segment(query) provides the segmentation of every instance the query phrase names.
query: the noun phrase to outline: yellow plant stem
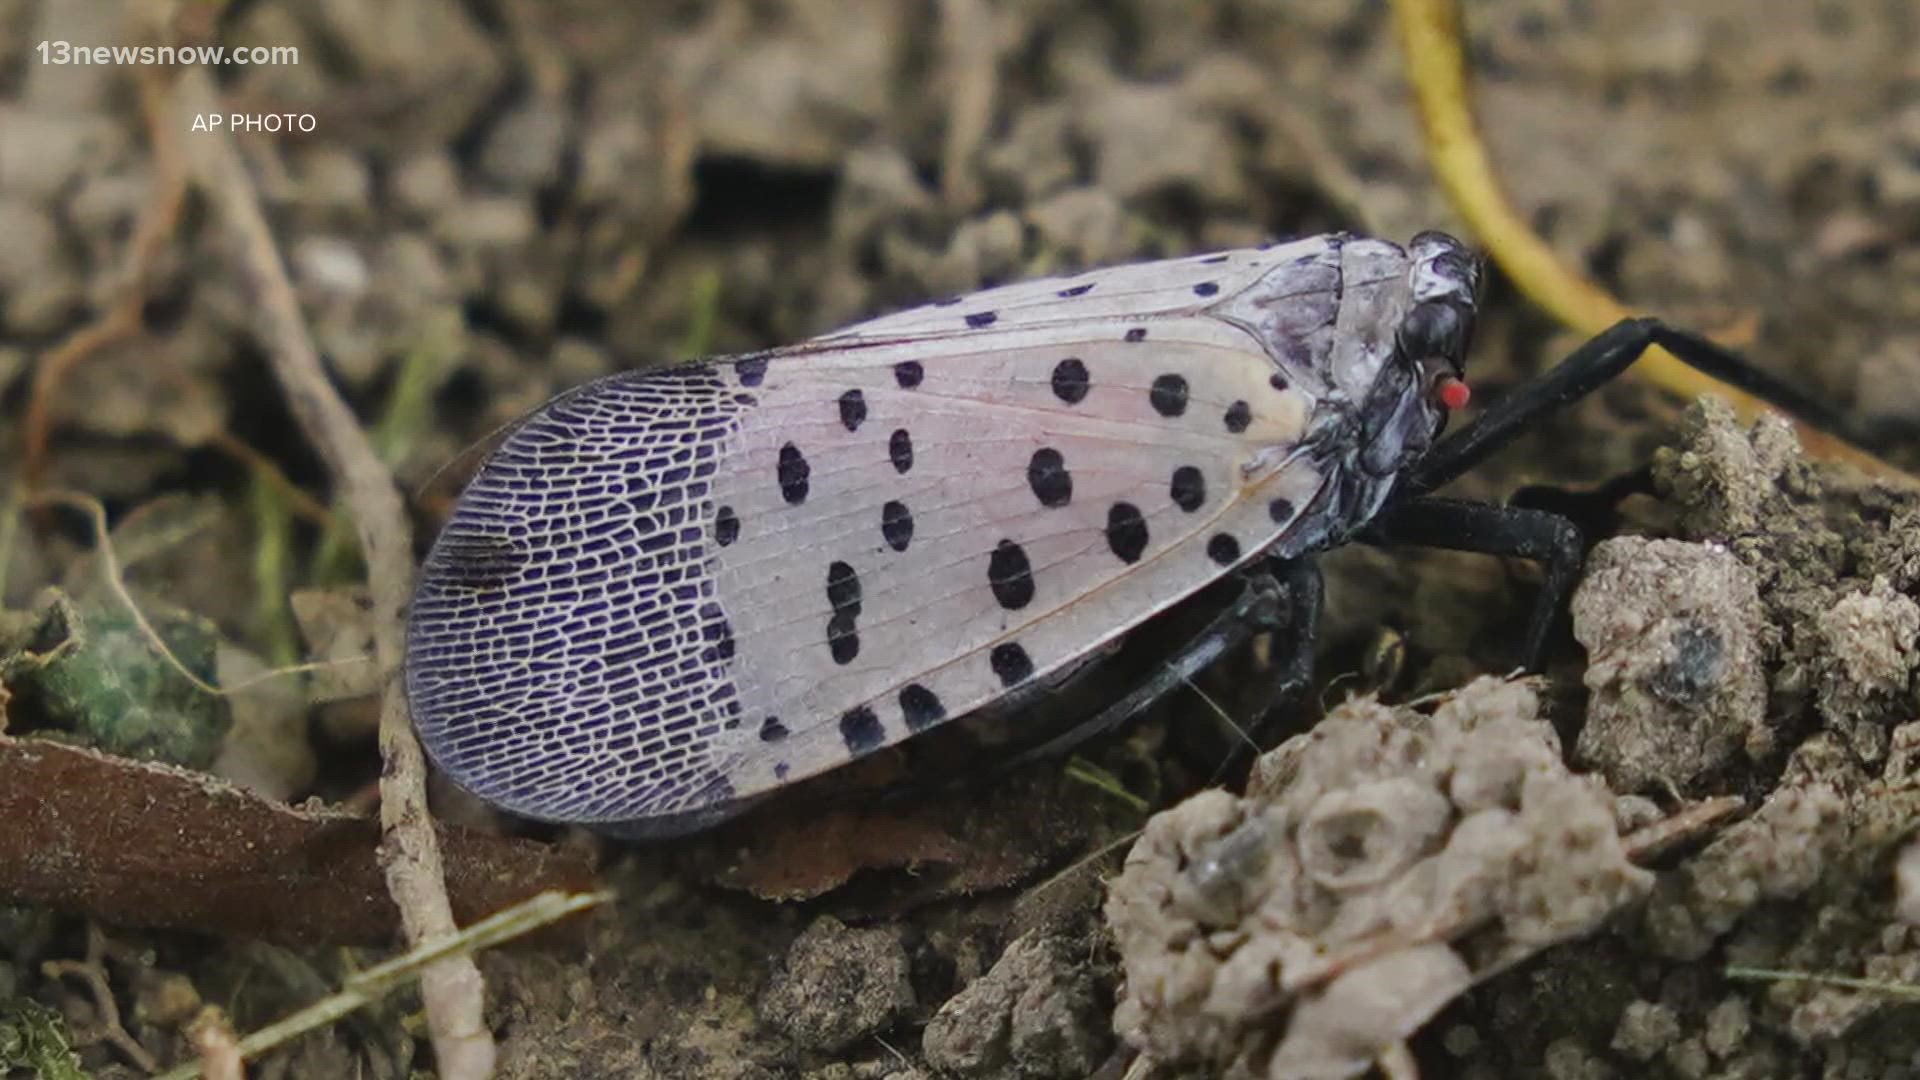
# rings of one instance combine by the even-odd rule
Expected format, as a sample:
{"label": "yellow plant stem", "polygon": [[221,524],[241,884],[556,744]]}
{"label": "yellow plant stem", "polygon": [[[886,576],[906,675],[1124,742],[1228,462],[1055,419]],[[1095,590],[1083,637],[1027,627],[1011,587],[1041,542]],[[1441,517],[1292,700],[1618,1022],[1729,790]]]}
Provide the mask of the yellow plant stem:
{"label": "yellow plant stem", "polygon": [[[1564,324],[1584,333],[1596,334],[1633,313],[1598,286],[1567,267],[1506,199],[1479,137],[1469,105],[1467,69],[1457,0],[1393,0],[1392,6],[1407,73],[1426,138],[1428,155],[1441,187],[1474,236],[1485,246],[1494,260],[1529,300]],[[1711,378],[1655,346],[1632,369],[1640,377],[1686,398],[1712,393],[1727,400],[1745,422],[1778,409],[1744,391]],[[1912,477],[1845,439],[1789,416],[1807,452],[1819,458],[1846,462],[1877,478],[1913,481]]]}

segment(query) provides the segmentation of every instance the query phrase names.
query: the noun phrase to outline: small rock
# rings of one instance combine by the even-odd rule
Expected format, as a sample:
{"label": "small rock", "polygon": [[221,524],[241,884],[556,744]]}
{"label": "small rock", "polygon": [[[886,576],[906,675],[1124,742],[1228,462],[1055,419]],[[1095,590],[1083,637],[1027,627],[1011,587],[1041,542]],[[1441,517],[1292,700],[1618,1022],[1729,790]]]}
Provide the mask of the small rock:
{"label": "small rock", "polygon": [[1715,1057],[1724,1059],[1733,1055],[1747,1038],[1751,1030],[1751,1011],[1745,998],[1738,995],[1729,995],[1709,1011],[1704,1037],[1704,1047]]}
{"label": "small rock", "polygon": [[309,701],[297,681],[269,676],[269,667],[259,657],[229,642],[222,642],[218,654],[219,685],[238,688],[225,694],[231,708],[232,725],[208,771],[272,800],[288,801],[311,790],[319,765],[309,736]]}
{"label": "small rock", "polygon": [[1339,1077],[1360,1075],[1383,1050],[1409,1035],[1478,978],[1469,958],[1516,957],[1589,932],[1648,892],[1652,876],[1628,863],[1616,829],[1613,797],[1598,781],[1569,773],[1530,686],[1487,678],[1470,683],[1428,715],[1359,697],[1257,761],[1245,798],[1208,790],[1151,819],[1109,894],[1106,911],[1126,975],[1113,1026],[1127,1043],[1160,1061],[1229,1064],[1235,1075]]}
{"label": "small rock", "polygon": [[1782,477],[1801,460],[1800,448],[1790,426],[1773,413],[1756,421],[1751,431],[1742,430],[1729,405],[1715,397],[1704,397],[1688,408],[1682,420],[1676,447],[1657,450],[1651,467],[1657,486],[1673,501],[1683,507],[1682,531],[1691,538],[1724,540],[1762,530],[1765,504],[1775,493]]}
{"label": "small rock", "polygon": [[363,587],[338,587],[326,589],[298,589],[290,595],[289,606],[296,626],[306,646],[307,655],[324,664],[311,675],[310,692],[316,700],[327,701],[374,695],[380,691],[383,679],[377,664],[371,662],[374,646],[370,598]]}
{"label": "small rock", "polygon": [[849,0],[830,8],[834,17],[787,19],[788,34],[773,34],[751,20],[715,20],[735,23],[704,41],[698,54],[688,49],[679,78],[703,152],[763,161],[780,167],[835,169],[848,151],[880,126],[898,92],[897,71],[907,34],[908,8],[872,0]]}
{"label": "small rock", "polygon": [[1920,585],[1920,507],[1897,513],[1882,535],[1873,540],[1869,553],[1869,568],[1875,576],[1885,576],[1897,590],[1908,591]]}
{"label": "small rock", "polygon": [[1597,767],[1616,789],[1630,791],[1668,783],[1684,786],[1726,763],[1744,746],[1765,742],[1766,685],[1758,636],[1764,618],[1754,574],[1730,553],[1714,545],[1623,536],[1597,545],[1572,603],[1574,635],[1590,653],[1584,681],[1593,694],[1576,749],[1578,758]]}
{"label": "small rock", "polygon": [[1074,182],[1079,170],[1074,157],[1075,134],[1071,112],[1063,101],[1032,105],[1017,114],[1006,137],[988,147],[983,156],[983,167],[990,184],[1018,193],[1025,202],[1033,203],[1061,190]]}
{"label": "small rock", "polygon": [[1679,1017],[1672,1008],[1648,1001],[1635,1001],[1628,1004],[1621,1017],[1611,1042],[1611,1048],[1637,1062],[1645,1063],[1673,1043],[1680,1035]]}
{"label": "small rock", "polygon": [[1048,251],[1081,266],[1098,266],[1112,262],[1122,257],[1138,225],[1110,193],[1089,186],[1065,190],[1034,205],[1027,211],[1027,219],[1035,228]]}
{"label": "small rock", "polygon": [[514,250],[528,246],[539,230],[534,210],[524,198],[513,196],[483,196],[465,199],[455,211],[442,216],[437,223],[439,234],[450,246],[463,253],[468,249]]}
{"label": "small rock", "polygon": [[1896,911],[1899,918],[1912,926],[1920,927],[1920,838],[1909,843],[1899,856],[1895,870],[1896,892]]}
{"label": "small rock", "polygon": [[294,183],[291,199],[303,221],[319,227],[343,227],[364,224],[373,212],[373,181],[370,167],[359,152],[332,147],[312,146],[290,156],[289,171]]}
{"label": "small rock", "polygon": [[833,1053],[886,1028],[915,1005],[908,958],[896,930],[890,928],[852,929],[827,915],[816,919],[792,944],[782,968],[773,978],[760,1002],[760,1017],[808,1051]]}
{"label": "small rock", "polygon": [[[34,199],[56,197],[78,177],[98,175],[123,154],[129,139],[104,115],[79,115],[9,103],[0,105],[0,190],[12,196]],[[28,70],[53,70],[33,63]]]}
{"label": "small rock", "polygon": [[1547,1046],[1542,1063],[1545,1075],[1551,1080],[1611,1080],[1615,1073],[1604,1060],[1591,1053],[1578,1038],[1568,1037],[1555,1040]]}
{"label": "small rock", "polygon": [[389,183],[391,199],[409,213],[425,218],[432,218],[454,206],[461,194],[459,175],[450,156],[436,149],[411,155],[401,162],[392,175]]}
{"label": "small rock", "polygon": [[[1711,1065],[1711,1061],[1702,1038],[1698,1035],[1692,1035],[1677,1040],[1667,1047],[1662,1058],[1674,1075],[1684,1080],[1698,1080],[1708,1075]],[[1732,1071],[1727,1075],[1741,1075],[1736,1071]]]}
{"label": "small rock", "polygon": [[183,1025],[199,1012],[203,1003],[200,993],[191,979],[182,973],[150,969],[142,971],[136,979],[134,1017],[143,1023],[166,1027]]}
{"label": "small rock", "polygon": [[1693,960],[1703,955],[1751,908],[1766,900],[1785,900],[1797,897],[1814,884],[1847,831],[1845,798],[1829,783],[1815,782],[1782,786],[1771,793],[1752,817],[1730,826],[1702,852],[1659,880],[1645,910],[1644,926],[1655,952],[1674,959]]}
{"label": "small rock", "polygon": [[480,154],[479,169],[485,178],[508,190],[531,191],[550,183],[559,176],[562,156],[572,129],[572,118],[562,104],[538,96],[518,105],[500,119],[489,134]]}
{"label": "small rock", "polygon": [[1840,673],[1859,693],[1894,692],[1904,689],[1920,648],[1920,606],[1906,596],[1894,591],[1885,579],[1876,579],[1868,591],[1851,593],[1841,598],[1819,621],[1819,629]]}
{"label": "small rock", "polygon": [[1904,693],[1920,652],[1920,605],[1897,591],[1883,578],[1876,578],[1868,590],[1847,593],[1816,616],[1816,627],[1827,657],[1823,665],[1828,674],[1819,686],[1819,708],[1828,722],[1865,761],[1878,762],[1887,755],[1889,726],[1912,713]]}
{"label": "small rock", "polygon": [[1175,191],[1189,192],[1208,204],[1239,204],[1245,200],[1244,173],[1236,166],[1237,142],[1225,115],[1198,105],[1188,87],[1166,83],[1115,81],[1083,88],[1087,109],[1083,121],[1094,154],[1096,186],[1125,202]]}
{"label": "small rock", "polygon": [[989,972],[946,1002],[928,1025],[922,1042],[926,1062],[944,1072],[961,1076],[1017,1076],[1039,1080],[1086,1076],[1102,1061],[1106,1042],[1090,975],[1068,942],[1031,933],[1014,940]]}
{"label": "small rock", "polygon": [[[1856,365],[1854,402],[1863,422],[1897,424],[1907,422],[1920,413],[1920,334],[1896,334],[1887,338],[1861,356]],[[1915,178],[1920,178],[1920,166],[1908,166]],[[1911,111],[1920,114],[1920,106]]]}
{"label": "small rock", "polygon": [[11,291],[46,273],[47,268],[58,260],[60,243],[53,219],[37,204],[21,198],[0,197],[0,235],[7,236],[7,242],[0,246],[0,291]]}

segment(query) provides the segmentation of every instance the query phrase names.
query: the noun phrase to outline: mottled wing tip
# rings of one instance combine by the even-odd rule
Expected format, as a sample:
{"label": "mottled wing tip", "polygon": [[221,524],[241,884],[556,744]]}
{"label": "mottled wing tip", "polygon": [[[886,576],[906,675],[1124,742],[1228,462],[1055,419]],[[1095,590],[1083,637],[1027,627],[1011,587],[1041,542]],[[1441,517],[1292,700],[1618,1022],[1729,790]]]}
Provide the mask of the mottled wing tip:
{"label": "mottled wing tip", "polygon": [[635,835],[669,835],[705,826],[748,805],[735,789],[730,733],[741,709],[726,661],[732,654],[726,619],[713,594],[708,524],[717,519],[711,493],[723,446],[743,407],[730,380],[706,365],[612,377],[556,399],[517,426],[471,481],[422,566],[409,617],[405,680],[416,729],[429,756],[451,779],[485,801],[519,816]]}

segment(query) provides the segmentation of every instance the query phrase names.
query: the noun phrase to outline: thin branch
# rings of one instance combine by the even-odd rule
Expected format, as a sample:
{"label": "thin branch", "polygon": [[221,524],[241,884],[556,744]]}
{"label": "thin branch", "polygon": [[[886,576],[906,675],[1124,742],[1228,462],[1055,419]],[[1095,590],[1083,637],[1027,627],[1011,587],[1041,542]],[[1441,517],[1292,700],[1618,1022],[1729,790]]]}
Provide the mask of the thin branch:
{"label": "thin branch", "polygon": [[79,979],[88,987],[98,1013],[99,1037],[110,1043],[139,1068],[150,1074],[158,1071],[159,1063],[145,1048],[126,1031],[108,981],[103,962],[106,949],[105,934],[91,921],[87,928],[86,957],[82,960],[47,961],[42,964],[42,972],[50,978],[70,977]]}
{"label": "thin branch", "polygon": [[[231,133],[222,130],[194,140],[194,171],[228,233],[272,371],[298,424],[327,466],[340,500],[350,509],[367,567],[375,656],[384,684],[379,740],[384,764],[381,776],[383,842],[380,851],[389,891],[399,909],[408,942],[417,947],[455,934],[438,837],[426,803],[424,755],[414,734],[399,674],[404,658],[404,608],[411,593],[413,562],[411,529],[398,489],[358,421],[331,386],[306,327],[282,257]],[[449,955],[421,971],[421,991],[440,1075],[451,1080],[478,1080],[492,1073],[496,1049],[483,1017],[484,983],[470,956]],[[196,68],[181,76],[178,124],[194,113],[219,111],[207,73]]]}
{"label": "thin branch", "polygon": [[171,97],[168,68],[142,68],[139,91],[155,172],[153,187],[140,212],[126,250],[119,290],[107,310],[95,321],[77,331],[41,359],[36,368],[23,418],[23,478],[28,488],[38,487],[45,478],[54,404],[67,374],[85,359],[110,346],[139,335],[144,329],[143,309],[153,269],[175,233],[185,199],[188,179],[179,123],[168,106]]}

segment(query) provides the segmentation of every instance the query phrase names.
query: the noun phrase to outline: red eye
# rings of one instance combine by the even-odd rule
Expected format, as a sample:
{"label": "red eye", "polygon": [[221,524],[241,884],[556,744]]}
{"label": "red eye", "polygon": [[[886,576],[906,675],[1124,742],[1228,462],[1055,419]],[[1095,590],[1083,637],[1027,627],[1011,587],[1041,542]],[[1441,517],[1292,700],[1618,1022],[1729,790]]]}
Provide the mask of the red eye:
{"label": "red eye", "polygon": [[1458,411],[1467,405],[1471,397],[1471,391],[1467,384],[1458,378],[1450,375],[1446,375],[1437,380],[1435,390],[1438,401],[1447,411]]}

